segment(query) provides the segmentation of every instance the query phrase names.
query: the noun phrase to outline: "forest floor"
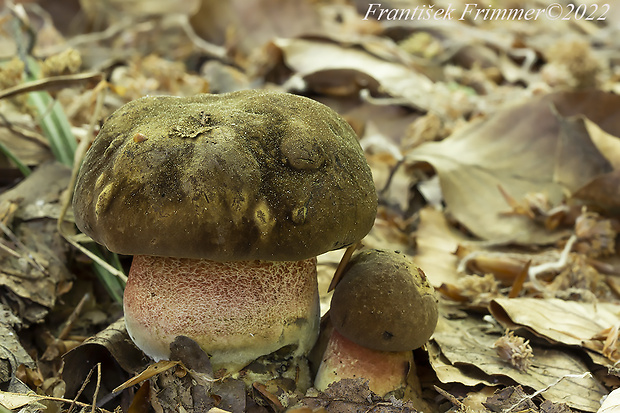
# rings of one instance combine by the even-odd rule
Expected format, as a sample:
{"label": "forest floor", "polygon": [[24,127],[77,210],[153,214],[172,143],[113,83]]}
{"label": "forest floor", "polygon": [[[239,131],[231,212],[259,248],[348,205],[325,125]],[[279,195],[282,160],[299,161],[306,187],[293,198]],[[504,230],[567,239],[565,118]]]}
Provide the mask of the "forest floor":
{"label": "forest floor", "polygon": [[[5,1],[0,13],[0,308],[0,411],[203,411],[389,412],[412,411],[435,412],[611,412],[620,409],[620,370],[620,248],[616,242],[620,228],[620,4],[595,0],[564,1],[520,0],[475,4],[464,1],[393,1],[378,3],[339,0],[197,0],[172,2],[164,0]],[[380,203],[375,225],[363,241],[363,247],[401,252],[424,270],[439,299],[439,323],[429,343],[414,351],[415,367],[409,375],[405,399],[377,397],[361,380],[343,381],[323,392],[256,386],[249,393],[235,380],[212,383],[208,374],[177,363],[153,364],[129,343],[122,319],[122,291],[131,257],[110,255],[76,230],[70,204],[75,175],[85,152],[108,116],[126,102],[148,95],[190,95],[262,88],[299,94],[324,103],[343,116],[356,132],[374,176]],[[328,312],[332,293],[327,290],[344,251],[338,250],[317,258],[322,315]],[[197,396],[200,386],[209,394],[208,401]]]}

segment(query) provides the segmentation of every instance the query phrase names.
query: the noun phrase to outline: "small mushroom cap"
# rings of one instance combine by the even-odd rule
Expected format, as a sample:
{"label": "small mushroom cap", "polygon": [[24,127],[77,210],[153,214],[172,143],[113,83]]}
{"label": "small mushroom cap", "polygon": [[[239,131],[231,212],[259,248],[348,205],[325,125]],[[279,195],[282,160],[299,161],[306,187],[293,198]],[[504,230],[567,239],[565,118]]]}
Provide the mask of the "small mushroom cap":
{"label": "small mushroom cap", "polygon": [[359,253],[350,260],[346,268],[342,279],[336,287],[331,301],[330,316],[335,329],[348,339],[367,348],[386,351],[409,351],[421,346],[433,335],[438,319],[438,308],[434,290],[421,269],[417,267],[404,255],[395,252],[378,250],[367,250]]}
{"label": "small mushroom cap", "polygon": [[252,90],[219,95],[205,94],[189,97],[145,97],[125,104],[110,116],[86,156],[77,181],[73,205],[77,227],[113,252],[134,255],[152,255],[210,259],[219,261],[260,260],[287,261],[300,260],[349,245],[361,239],[373,225],[376,212],[377,198],[371,173],[355,134],[349,125],[330,108],[310,99],[286,93]]}

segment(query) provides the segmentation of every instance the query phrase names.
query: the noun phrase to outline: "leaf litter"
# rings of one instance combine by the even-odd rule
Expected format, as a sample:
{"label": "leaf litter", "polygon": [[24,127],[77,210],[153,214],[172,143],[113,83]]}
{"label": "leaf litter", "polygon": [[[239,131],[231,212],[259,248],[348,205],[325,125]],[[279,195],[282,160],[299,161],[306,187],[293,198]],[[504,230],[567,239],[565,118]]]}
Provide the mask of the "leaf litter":
{"label": "leaf litter", "polygon": [[[370,5],[362,2],[258,0],[250,2],[191,1],[179,6],[163,1],[102,2],[84,0],[77,2],[12,2],[0,12],[0,151],[0,336],[0,404],[13,410],[172,411],[181,407],[198,411],[308,412],[407,411],[612,411],[618,404],[620,261],[617,248],[620,155],[619,8],[611,4],[604,20],[562,19],[496,21],[476,20],[418,21],[363,19]],[[207,355],[185,342],[167,369],[152,363],[128,340],[119,303],[109,297],[90,267],[91,258],[65,241],[59,231],[77,241],[70,211],[64,215],[62,205],[69,193],[71,170],[57,163],[37,113],[25,98],[33,90],[48,93],[60,104],[80,145],[87,148],[104,119],[123,103],[148,94],[188,95],[205,92],[221,93],[245,88],[269,88],[311,96],[340,112],[358,134],[374,174],[380,202],[376,224],[361,247],[400,250],[422,267],[440,296],[441,319],[435,334],[423,349],[415,351],[415,379],[408,385],[426,400],[423,408],[395,397],[379,398],[360,380],[343,380],[322,392],[296,393],[290,382],[256,386],[249,392],[233,377],[213,382]],[[334,251],[318,258],[322,315],[328,313],[331,280],[344,251]],[[23,62],[30,54],[46,68],[42,80],[29,83]],[[571,2],[577,10],[605,9],[603,2]],[[425,2],[384,3],[381,7],[423,7]],[[514,7],[537,8],[541,2],[524,0]],[[448,2],[436,1],[435,9],[448,7]],[[450,2],[461,11],[467,2]]]}

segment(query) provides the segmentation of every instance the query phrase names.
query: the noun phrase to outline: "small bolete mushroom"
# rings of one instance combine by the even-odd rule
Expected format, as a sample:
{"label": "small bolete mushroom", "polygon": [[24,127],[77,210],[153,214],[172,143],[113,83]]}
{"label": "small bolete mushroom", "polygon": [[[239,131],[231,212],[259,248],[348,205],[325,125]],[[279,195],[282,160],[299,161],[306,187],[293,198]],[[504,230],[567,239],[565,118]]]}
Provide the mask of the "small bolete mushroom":
{"label": "small bolete mushroom", "polygon": [[131,338],[148,355],[156,360],[169,358],[171,342],[179,335],[191,337],[210,355],[214,371],[235,372],[259,357],[289,346],[293,357],[307,354],[318,334],[318,298],[315,255],[355,243],[369,231],[375,219],[377,199],[371,173],[353,130],[341,117],[324,105],[310,99],[286,93],[254,90],[218,95],[205,94],[185,98],[165,96],[140,98],[121,107],[108,118],[87,154],[78,176],[73,205],[76,223],[83,232],[115,253],[134,255],[124,297],[125,322]]}
{"label": "small bolete mushroom", "polygon": [[342,278],[336,287],[332,299],[329,315],[334,331],[330,337],[315,379],[315,386],[322,391],[332,382],[345,378],[360,378],[369,380],[370,389],[382,396],[405,385],[409,366],[413,361],[412,350],[422,346],[433,335],[438,319],[438,307],[434,291],[422,270],[414,265],[405,255],[395,252],[372,249],[363,251],[353,256],[345,268]]}

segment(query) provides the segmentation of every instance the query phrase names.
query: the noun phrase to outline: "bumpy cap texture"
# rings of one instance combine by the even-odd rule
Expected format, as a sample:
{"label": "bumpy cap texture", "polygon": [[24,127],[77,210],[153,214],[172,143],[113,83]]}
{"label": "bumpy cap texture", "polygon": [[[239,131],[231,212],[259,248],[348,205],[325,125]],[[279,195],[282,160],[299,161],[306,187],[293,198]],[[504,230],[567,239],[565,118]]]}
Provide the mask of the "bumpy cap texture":
{"label": "bumpy cap texture", "polygon": [[371,229],[376,213],[377,199],[371,173],[355,134],[348,124],[328,107],[310,99],[286,93],[252,90],[219,95],[205,94],[189,97],[146,97],[127,103],[109,117],[87,154],[78,176],[73,203],[76,224],[83,232],[112,251],[123,254],[168,256],[226,261],[258,259],[280,261],[301,260],[359,241]]}

